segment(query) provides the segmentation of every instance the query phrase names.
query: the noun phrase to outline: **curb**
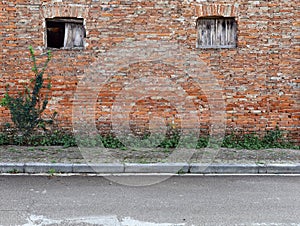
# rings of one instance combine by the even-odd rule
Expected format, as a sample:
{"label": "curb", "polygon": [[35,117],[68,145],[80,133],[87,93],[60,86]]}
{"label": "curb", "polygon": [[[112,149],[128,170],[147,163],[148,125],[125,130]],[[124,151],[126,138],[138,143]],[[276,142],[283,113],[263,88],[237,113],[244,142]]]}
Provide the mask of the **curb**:
{"label": "curb", "polygon": [[45,173],[100,173],[108,174],[121,173],[161,173],[184,174],[188,173],[199,174],[300,174],[300,163],[292,164],[220,164],[180,163],[152,163],[148,164],[130,163],[113,163],[91,164],[79,164],[49,163],[0,163],[0,173],[26,173],[30,174]]}

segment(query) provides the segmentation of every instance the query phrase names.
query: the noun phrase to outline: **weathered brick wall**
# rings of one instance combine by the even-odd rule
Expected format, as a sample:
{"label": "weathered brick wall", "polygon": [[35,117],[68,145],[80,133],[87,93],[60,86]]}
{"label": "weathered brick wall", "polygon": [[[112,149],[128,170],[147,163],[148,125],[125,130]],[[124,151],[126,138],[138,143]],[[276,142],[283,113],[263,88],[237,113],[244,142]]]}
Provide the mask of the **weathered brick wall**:
{"label": "weathered brick wall", "polygon": [[[227,133],[233,130],[262,132],[278,127],[283,130],[288,131],[293,138],[299,141],[299,30],[299,1],[294,0],[254,1],[238,0],[232,1],[178,0],[174,1],[138,0],[115,1],[107,0],[92,1],[76,0],[72,1],[60,0],[5,0],[0,2],[0,60],[0,99],[4,94],[6,84],[10,84],[11,93],[17,93],[18,89],[32,77],[28,46],[32,45],[42,61],[46,53],[45,42],[45,18],[62,17],[72,17],[83,18],[87,33],[85,50],[53,50],[53,58],[47,70],[52,77],[53,84],[51,93],[52,97],[46,115],[58,111],[57,121],[60,128],[72,129],[72,107],[75,93],[78,83],[92,63],[99,61],[99,55],[110,51],[120,44],[151,40],[172,42],[198,54],[200,60],[204,61],[211,72],[217,79],[222,89],[226,108],[226,121]],[[102,86],[97,102],[95,118],[97,126],[100,130],[112,128],[111,113],[115,99],[125,86],[135,79],[134,72],[146,71],[150,69],[161,77],[172,78],[173,67],[160,64],[146,66],[137,62],[132,66],[132,70],[124,69],[123,74],[114,76]],[[236,18],[238,26],[238,40],[236,49],[196,49],[197,31],[195,27],[197,18],[202,16],[230,16]],[[149,114],[166,117],[166,122],[181,124],[175,108],[163,99],[141,98],[133,107],[128,119],[133,129],[145,131],[149,125]],[[178,76],[175,80],[184,89],[199,111],[201,130],[207,131],[213,123],[207,97],[202,91],[202,87],[189,80],[181,81],[182,76]],[[9,121],[9,111],[0,106],[0,127]],[[158,84],[154,89],[161,89]]]}

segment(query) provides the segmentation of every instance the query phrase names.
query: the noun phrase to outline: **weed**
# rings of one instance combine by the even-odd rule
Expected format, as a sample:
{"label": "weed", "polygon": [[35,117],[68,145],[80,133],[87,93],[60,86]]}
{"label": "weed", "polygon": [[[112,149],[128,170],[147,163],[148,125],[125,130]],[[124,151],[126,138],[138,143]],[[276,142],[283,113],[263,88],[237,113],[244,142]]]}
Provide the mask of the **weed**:
{"label": "weed", "polygon": [[279,148],[288,148],[299,149],[299,146],[295,145],[288,141],[285,141],[283,134],[283,132],[279,130],[278,126],[276,129],[271,131],[267,131],[265,135],[261,137],[254,133],[243,133],[245,134],[232,133],[226,136],[225,137],[222,144],[222,147],[229,148],[246,149],[259,150],[257,149]]}
{"label": "weed", "polygon": [[[222,147],[226,148],[245,149],[250,149],[254,150],[276,148],[281,148],[300,149],[300,146],[292,143],[285,139],[284,133],[277,128],[275,131],[269,131],[262,137],[254,133],[232,133],[225,136],[222,142],[218,139],[214,139],[208,136],[202,136],[198,137],[191,135],[184,135],[180,134],[180,129],[171,129],[166,135],[160,134],[152,134],[143,140],[135,139],[130,140],[130,138],[126,141],[131,147],[136,149],[148,147],[151,148],[162,148],[164,152],[168,152],[168,149],[177,148],[192,148],[195,143],[197,144],[196,148],[203,148],[207,147],[214,148]],[[129,150],[117,137],[112,134],[106,135],[84,136],[78,137],[68,132],[55,130],[50,133],[38,134],[32,134],[25,139],[17,134],[0,133],[0,145],[17,145],[40,146],[57,146],[70,147],[74,146],[95,147],[101,147],[114,149]],[[40,148],[41,151],[47,150],[47,148]],[[33,151],[33,148],[29,148],[29,151]]]}
{"label": "weed", "polygon": [[41,147],[40,149],[39,147],[39,151],[43,151],[41,152],[46,151],[49,149],[47,148],[45,148]]}
{"label": "weed", "polygon": [[112,135],[108,135],[104,136],[100,136],[100,139],[105,148],[122,148],[126,147],[118,140],[120,139],[118,139]]}
{"label": "weed", "polygon": [[208,146],[209,137],[207,136],[202,136],[204,137],[199,137],[198,141],[197,142],[197,147],[195,148],[203,148]]}
{"label": "weed", "polygon": [[20,151],[15,148],[9,148],[8,151],[11,152],[16,153],[20,153]]}
{"label": "weed", "polygon": [[162,150],[164,151],[162,152],[166,153],[170,153],[171,152],[170,149],[166,148]]}
{"label": "weed", "polygon": [[50,168],[48,172],[52,177],[56,172],[56,170],[52,168],[51,169]]}
{"label": "weed", "polygon": [[31,151],[35,151],[35,148],[34,147],[31,147],[27,148],[27,150],[33,152]]}
{"label": "weed", "polygon": [[272,150],[266,150],[266,152],[270,153],[274,153],[274,151]]}
{"label": "weed", "polygon": [[159,145],[159,147],[164,148],[176,148],[180,140],[180,129],[176,128],[170,126],[170,127],[167,128],[167,130],[165,138]]}
{"label": "weed", "polygon": [[121,148],[122,150],[126,150],[126,148],[119,140],[119,139],[112,135],[102,135],[104,136],[98,135],[94,135],[96,136],[87,136],[75,137],[77,138],[76,141],[77,141],[79,146],[90,147],[98,147],[113,148],[113,149],[117,148]]}
{"label": "weed", "polygon": [[179,169],[181,170],[178,170],[177,174],[182,174],[180,175],[185,174],[185,171],[183,169]]}
{"label": "weed", "polygon": [[9,138],[7,134],[1,133],[0,134],[0,145],[8,145],[9,143]]}
{"label": "weed", "polygon": [[[44,96],[41,95],[41,90],[44,85],[44,80],[43,76],[47,66],[51,58],[51,54],[48,50],[48,57],[41,70],[37,69],[36,59],[33,48],[30,46],[29,48],[33,65],[32,71],[34,72],[35,76],[31,81],[30,86],[24,85],[23,91],[16,96],[11,96],[9,93],[9,86],[7,86],[5,94],[1,101],[1,105],[6,107],[10,110],[11,118],[15,125],[21,135],[20,139],[18,143],[23,143],[23,139],[32,133],[35,128],[42,125],[46,122],[41,117],[44,110],[45,110],[48,103],[48,94]],[[51,86],[50,77],[48,77],[47,89],[50,90]]]}
{"label": "weed", "polygon": [[12,170],[7,171],[7,173],[14,174],[16,174],[20,172],[16,169],[12,169]]}

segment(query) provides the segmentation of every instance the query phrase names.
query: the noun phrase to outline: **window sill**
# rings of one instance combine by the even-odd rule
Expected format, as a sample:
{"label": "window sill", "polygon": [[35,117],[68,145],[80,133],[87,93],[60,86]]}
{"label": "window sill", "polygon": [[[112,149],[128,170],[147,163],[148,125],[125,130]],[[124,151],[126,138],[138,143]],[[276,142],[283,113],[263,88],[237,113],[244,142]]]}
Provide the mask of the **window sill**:
{"label": "window sill", "polygon": [[56,51],[64,50],[69,51],[80,51],[84,50],[84,47],[80,47],[66,48],[60,48],[46,47],[47,50]]}
{"label": "window sill", "polygon": [[200,49],[235,49],[238,47],[235,45],[231,45],[229,46],[198,46],[195,48]]}

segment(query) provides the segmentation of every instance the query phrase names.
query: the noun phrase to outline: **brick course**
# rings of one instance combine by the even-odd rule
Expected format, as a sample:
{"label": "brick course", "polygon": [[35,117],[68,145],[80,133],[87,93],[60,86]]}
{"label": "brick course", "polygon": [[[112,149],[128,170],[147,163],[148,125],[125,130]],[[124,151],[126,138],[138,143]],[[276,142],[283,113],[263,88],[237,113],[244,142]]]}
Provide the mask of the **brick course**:
{"label": "brick course", "polygon": [[[294,140],[299,142],[300,103],[299,92],[299,10],[300,2],[295,0],[288,1],[276,0],[272,1],[260,0],[253,1],[239,0],[232,1],[188,0],[166,0],[162,1],[142,0],[76,0],[72,1],[60,0],[5,0],[0,2],[0,99],[4,94],[6,84],[10,84],[12,93],[16,93],[32,76],[28,46],[33,45],[41,63],[46,54],[45,42],[45,19],[56,17],[72,17],[83,18],[87,34],[85,50],[53,50],[53,58],[47,70],[52,77],[52,97],[45,115],[58,111],[57,124],[64,129],[72,130],[72,107],[76,88],[86,69],[98,60],[98,56],[111,50],[122,43],[132,43],[136,41],[165,41],[178,44],[198,54],[200,60],[206,63],[208,68],[217,79],[222,89],[226,108],[226,131],[252,131],[260,133],[273,129],[277,126],[288,133]],[[95,116],[97,127],[103,131],[111,130],[111,110],[118,93],[129,83],[134,80],[134,72],[155,73],[160,77],[171,78],[176,69],[162,64],[146,65],[137,63],[132,65],[132,70],[127,69],[112,77],[102,88],[98,96]],[[197,31],[195,27],[197,18],[202,16],[228,16],[236,18],[238,26],[238,40],[236,49],[196,49]],[[143,131],[149,127],[150,115],[162,115],[167,121],[181,125],[177,110],[163,99],[144,98],[137,102],[129,116],[132,128]],[[201,130],[208,130],[213,123],[206,94],[202,92],[202,87],[188,80],[182,81],[179,75],[176,81],[187,93],[199,111]],[[10,121],[9,112],[6,108],[0,106],[0,127]],[[161,89],[158,85],[153,89]]]}

